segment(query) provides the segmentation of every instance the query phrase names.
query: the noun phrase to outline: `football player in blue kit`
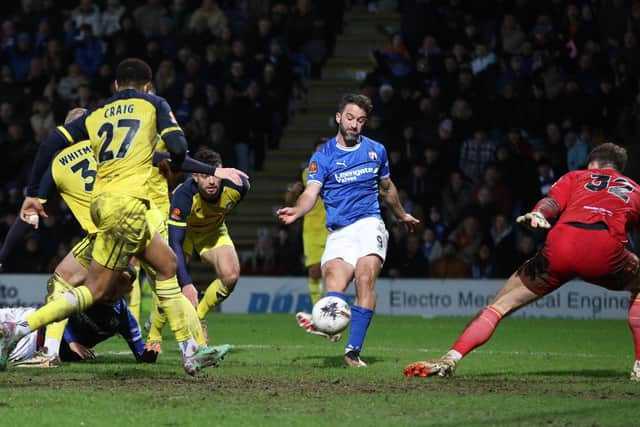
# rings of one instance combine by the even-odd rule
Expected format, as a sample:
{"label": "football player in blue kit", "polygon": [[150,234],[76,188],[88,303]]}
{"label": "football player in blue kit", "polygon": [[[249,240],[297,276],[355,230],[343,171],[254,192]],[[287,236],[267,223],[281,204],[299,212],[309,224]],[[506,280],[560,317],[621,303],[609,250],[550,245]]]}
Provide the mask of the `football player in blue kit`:
{"label": "football player in blue kit", "polygon": [[[348,367],[363,367],[367,366],[360,356],[366,334],[376,306],[375,282],[380,272],[386,255],[388,234],[381,216],[379,197],[390,207],[397,220],[404,223],[411,232],[419,221],[404,210],[400,202],[397,189],[390,178],[389,164],[386,151],[382,144],[362,135],[362,130],[373,107],[369,98],[363,95],[347,94],[342,99],[335,117],[338,128],[337,135],[325,143],[311,158],[308,165],[308,179],[306,187],[294,206],[278,209],[277,214],[283,224],[291,224],[311,210],[319,196],[323,199],[327,213],[327,226],[329,234],[321,261],[322,275],[328,296],[333,296],[346,300],[345,290],[354,279],[356,291],[356,301],[351,307],[351,321],[349,339],[345,349],[344,361]],[[309,314],[297,313],[298,324],[308,332],[318,334]]]}

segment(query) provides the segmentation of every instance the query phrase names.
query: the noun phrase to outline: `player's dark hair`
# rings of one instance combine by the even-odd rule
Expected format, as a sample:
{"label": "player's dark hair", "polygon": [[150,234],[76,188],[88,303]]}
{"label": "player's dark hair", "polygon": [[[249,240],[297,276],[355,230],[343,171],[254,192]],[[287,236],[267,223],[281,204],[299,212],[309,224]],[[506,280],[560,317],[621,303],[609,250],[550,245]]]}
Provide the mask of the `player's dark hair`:
{"label": "player's dark hair", "polygon": [[220,154],[210,149],[206,148],[200,148],[194,156],[194,160],[195,159],[209,165],[217,168],[222,165],[222,160]]}
{"label": "player's dark hair", "polygon": [[127,58],[119,63],[116,70],[116,80],[119,86],[131,85],[136,86],[142,86],[148,83],[152,80],[152,71],[149,65],[143,60],[136,58]]}
{"label": "player's dark hair", "polygon": [[610,142],[608,143],[604,143],[597,146],[590,152],[587,164],[593,162],[597,162],[600,167],[610,166],[621,172],[624,170],[629,157],[625,148]]}
{"label": "player's dark hair", "polygon": [[372,112],[373,108],[373,104],[369,97],[359,94],[350,93],[343,96],[339,105],[338,110],[341,114],[347,105],[351,104],[355,104],[364,111],[368,115]]}

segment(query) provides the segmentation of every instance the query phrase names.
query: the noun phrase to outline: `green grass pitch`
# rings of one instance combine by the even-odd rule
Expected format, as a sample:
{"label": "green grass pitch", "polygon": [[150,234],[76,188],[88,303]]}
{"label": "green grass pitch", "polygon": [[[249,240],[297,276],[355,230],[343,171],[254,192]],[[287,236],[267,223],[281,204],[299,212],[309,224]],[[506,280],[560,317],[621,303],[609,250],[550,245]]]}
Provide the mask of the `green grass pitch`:
{"label": "green grass pitch", "polygon": [[316,426],[426,425],[457,426],[479,425],[624,426],[640,424],[640,384],[627,380],[633,360],[630,334],[625,321],[504,320],[491,342],[465,359],[452,380],[403,378],[401,372],[407,362],[438,356],[448,348],[468,319],[425,319],[414,317],[375,317],[362,356],[371,366],[358,370],[342,368],[342,344],[332,344],[299,331],[291,315],[233,315],[214,313],[209,316],[209,330],[215,344],[230,343],[237,347],[220,366],[192,379],[183,374],[174,340],[167,340],[157,365],[135,364],[124,342],[116,338],[97,347],[98,360],[46,370],[14,369],[0,374],[0,425],[104,426],[129,425],[178,426],[194,425],[273,426],[301,425]]}

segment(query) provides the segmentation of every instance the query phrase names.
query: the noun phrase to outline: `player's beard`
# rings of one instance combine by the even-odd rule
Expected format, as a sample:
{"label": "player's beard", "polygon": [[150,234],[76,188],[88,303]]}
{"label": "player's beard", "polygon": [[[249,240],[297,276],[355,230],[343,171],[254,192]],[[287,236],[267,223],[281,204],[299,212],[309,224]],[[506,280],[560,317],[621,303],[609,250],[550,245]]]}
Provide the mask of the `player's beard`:
{"label": "player's beard", "polygon": [[350,133],[343,127],[342,123],[339,123],[339,131],[344,141],[347,145],[351,146],[355,145],[358,141],[359,135],[359,133]]}

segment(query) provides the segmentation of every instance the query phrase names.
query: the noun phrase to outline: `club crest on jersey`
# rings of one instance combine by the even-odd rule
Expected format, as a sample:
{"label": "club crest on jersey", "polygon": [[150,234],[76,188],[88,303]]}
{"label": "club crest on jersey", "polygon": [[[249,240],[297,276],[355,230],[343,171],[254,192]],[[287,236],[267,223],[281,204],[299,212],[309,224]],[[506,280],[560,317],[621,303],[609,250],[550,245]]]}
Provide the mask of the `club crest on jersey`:
{"label": "club crest on jersey", "polygon": [[316,161],[311,161],[309,165],[309,173],[315,173],[318,171],[318,167]]}
{"label": "club crest on jersey", "polygon": [[173,209],[171,213],[171,218],[175,220],[180,220],[181,218],[181,210],[177,207]]}
{"label": "club crest on jersey", "polygon": [[378,159],[377,153],[373,151],[369,151],[368,154],[370,159],[375,161],[376,160]]}

